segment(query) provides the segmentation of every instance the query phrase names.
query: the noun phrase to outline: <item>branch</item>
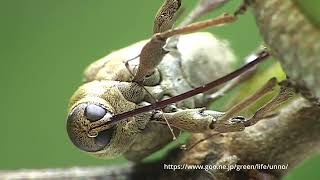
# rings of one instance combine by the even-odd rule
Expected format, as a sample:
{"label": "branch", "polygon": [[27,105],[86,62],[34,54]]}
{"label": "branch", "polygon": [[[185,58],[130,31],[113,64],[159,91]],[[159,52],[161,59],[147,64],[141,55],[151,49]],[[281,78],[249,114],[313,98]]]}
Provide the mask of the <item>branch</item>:
{"label": "branch", "polygon": [[[284,165],[288,164],[288,169],[284,170],[268,170],[268,175],[277,178],[282,177],[304,159],[318,151],[320,147],[320,108],[313,106],[305,99],[299,98],[280,110],[279,114],[275,117],[271,119],[266,119],[251,127],[247,128],[242,132],[228,133],[218,136],[214,136],[209,140],[200,144],[190,151],[182,154],[175,163],[178,164],[204,164],[217,165],[254,164],[258,163],[276,165]],[[234,171],[228,172],[225,170],[211,170],[210,173],[204,171],[197,174],[195,178],[214,176],[219,179],[237,179],[239,175],[250,177],[253,171],[245,171],[241,173]],[[194,135],[189,144],[196,142],[209,135],[209,133]],[[255,176],[261,175],[263,172],[255,172]]]}
{"label": "branch", "polygon": [[315,97],[320,97],[320,63],[319,59],[320,55],[320,31],[302,12],[299,6],[292,0],[254,0],[252,4],[253,10],[256,20],[258,26],[266,44],[271,48],[273,54],[280,62],[286,73],[293,83],[302,94],[305,97],[317,103],[319,100]]}
{"label": "branch", "polygon": [[[220,134],[200,143],[191,150],[187,151],[176,149],[169,154],[167,158],[158,162],[137,164],[136,165],[130,164],[125,165],[87,168],[52,169],[36,170],[27,170],[0,172],[0,178],[78,178],[83,177],[95,179],[139,179],[143,178],[164,179],[185,179],[202,178],[209,179],[213,177],[220,179],[238,179],[239,175],[247,177],[266,175],[278,179],[284,175],[304,159],[320,149],[320,108],[313,106],[303,98],[298,98],[290,103],[285,107],[281,109],[278,115],[271,119],[266,119],[261,121],[255,125],[246,129],[242,132]],[[251,164],[278,164],[288,165],[288,169],[284,170],[268,170],[267,172],[250,170],[251,171],[243,171],[211,170],[207,171],[203,170],[179,170],[173,171],[164,169],[163,164],[184,164],[221,165]],[[213,132],[207,132],[202,134],[194,134],[190,141],[188,142],[188,146],[210,135]]]}
{"label": "branch", "polygon": [[10,171],[0,171],[0,179],[68,179],[72,178],[103,179],[128,179],[131,175],[133,173],[132,164],[128,164],[126,165],[117,166],[93,167],[76,167],[68,168],[46,169],[22,170]]}

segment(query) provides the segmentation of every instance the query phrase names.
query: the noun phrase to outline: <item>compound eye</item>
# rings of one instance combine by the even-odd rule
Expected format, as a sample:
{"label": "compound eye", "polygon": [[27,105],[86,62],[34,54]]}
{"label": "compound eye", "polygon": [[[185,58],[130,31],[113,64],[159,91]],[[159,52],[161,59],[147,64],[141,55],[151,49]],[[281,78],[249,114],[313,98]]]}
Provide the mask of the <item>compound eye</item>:
{"label": "compound eye", "polygon": [[91,104],[87,105],[87,106],[85,110],[85,113],[84,113],[87,119],[91,122],[93,122],[101,119],[106,115],[107,111],[107,110],[100,106],[94,104]]}
{"label": "compound eye", "polygon": [[111,141],[115,132],[116,128],[114,127],[107,129],[103,131],[99,132],[97,137],[88,137],[88,121],[90,117],[90,121],[94,121],[103,117],[108,118],[113,115],[105,109],[97,105],[88,105],[84,103],[78,105],[72,109],[68,116],[67,123],[67,131],[70,139],[75,146],[84,151],[91,152],[96,152],[101,150],[105,148]]}

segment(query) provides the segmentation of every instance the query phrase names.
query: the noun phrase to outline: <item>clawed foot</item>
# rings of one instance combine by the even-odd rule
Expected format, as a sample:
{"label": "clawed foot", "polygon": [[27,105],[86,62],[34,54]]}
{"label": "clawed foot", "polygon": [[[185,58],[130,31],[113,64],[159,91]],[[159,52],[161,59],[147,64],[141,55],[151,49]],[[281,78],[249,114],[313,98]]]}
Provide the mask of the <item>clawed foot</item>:
{"label": "clawed foot", "polygon": [[254,118],[247,119],[242,116],[237,116],[227,119],[229,120],[224,120],[225,114],[226,113],[209,110],[204,109],[206,108],[202,108],[198,109],[176,109],[176,112],[164,113],[160,111],[156,112],[153,117],[152,121],[160,123],[166,123],[165,118],[169,124],[173,126],[182,130],[190,132],[197,133],[203,132],[209,130],[213,130],[221,133],[232,132],[243,131],[247,127],[252,125],[258,120]]}

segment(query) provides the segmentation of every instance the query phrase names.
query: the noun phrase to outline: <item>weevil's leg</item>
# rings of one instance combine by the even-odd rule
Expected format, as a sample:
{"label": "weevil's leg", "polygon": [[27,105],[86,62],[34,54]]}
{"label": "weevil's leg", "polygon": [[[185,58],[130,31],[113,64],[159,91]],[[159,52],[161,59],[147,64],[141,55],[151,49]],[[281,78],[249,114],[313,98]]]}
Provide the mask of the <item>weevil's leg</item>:
{"label": "weevil's leg", "polygon": [[196,6],[187,17],[183,20],[181,24],[179,24],[179,27],[182,27],[187,25],[193,22],[199,18],[207,13],[208,13],[220,7],[224,4],[230,0],[200,0]]}
{"label": "weevil's leg", "polygon": [[[154,103],[158,101],[157,99],[161,99],[159,98],[164,95],[162,93],[164,92],[162,88],[160,87],[162,86],[150,87],[147,89],[147,87],[142,86],[145,91],[146,91],[147,95],[149,95],[150,101],[150,102]],[[163,114],[164,113],[162,109],[158,111],[160,111],[162,115],[162,116],[166,123],[172,135],[174,141],[175,140],[177,139],[173,129],[170,125],[166,118]],[[156,95],[161,96],[157,98],[153,95]],[[147,99],[148,99],[148,97],[144,98]]]}
{"label": "weevil's leg", "polygon": [[279,94],[266,104],[262,107],[249,119],[244,122],[245,126],[250,126],[255,124],[260,120],[270,116],[270,113],[281,105],[289,99],[293,97],[294,97],[295,94],[293,89],[287,87],[281,86]]}
{"label": "weevil's leg", "polygon": [[[155,113],[152,119],[152,122],[165,123],[164,117],[170,125],[184,131],[195,133],[200,133],[209,130],[216,130],[214,125],[218,123],[216,122],[226,113],[210,110],[205,110],[205,108],[200,108],[196,109],[180,109],[176,112],[168,113],[161,113],[159,112]],[[243,130],[239,128],[239,122],[243,122],[245,120],[242,116],[237,116],[232,118],[228,121],[233,122],[228,124],[228,132],[238,131]],[[242,126],[241,127],[245,125],[241,124]]]}
{"label": "weevil's leg", "polygon": [[273,91],[276,86],[277,82],[276,78],[272,78],[259,90],[254,94],[233,107],[230,110],[225,113],[225,115],[218,119],[215,124],[212,124],[212,129],[219,132],[228,132],[241,131],[245,129],[247,120],[243,117],[234,118],[235,114],[248,107],[261,98],[267,94]]}
{"label": "weevil's leg", "polygon": [[238,9],[234,12],[234,16],[237,16],[241,15],[245,13],[252,2],[254,0],[243,0],[243,2]]}
{"label": "weevil's leg", "polygon": [[[162,109],[158,110],[160,111],[161,115],[163,118],[165,122],[165,123],[170,131],[172,135],[172,139],[175,140],[177,139],[173,129],[164,115],[163,116],[164,111]],[[151,102],[157,102],[157,100],[154,95],[149,92],[151,92],[153,91],[150,91],[145,88],[146,91],[151,99]],[[154,93],[158,93],[159,92],[154,92],[158,90],[153,88],[155,87],[149,87],[153,89],[149,89],[154,91],[153,92]],[[164,93],[162,92],[164,92],[161,87],[162,86],[157,87],[160,88],[160,92]],[[160,97],[157,98],[160,99]],[[163,94],[162,95],[163,97]]]}
{"label": "weevil's leg", "polygon": [[178,19],[184,14],[186,9],[185,8],[181,6],[175,14],[174,13],[173,19],[174,25],[172,26],[174,26]]}
{"label": "weevil's leg", "polygon": [[[281,87],[279,94],[261,108],[249,119],[241,118],[236,119],[234,118],[226,120],[224,119],[229,116],[225,116],[221,118],[216,121],[216,124],[212,124],[212,129],[219,132],[223,133],[226,132],[241,131],[245,129],[245,127],[247,127],[251,126],[255,124],[259,121],[263,119],[272,117],[275,114],[271,114],[271,112],[288,100],[294,96],[294,90],[290,88],[285,87]],[[247,102],[243,103],[246,104]],[[228,113],[225,114],[228,115]]]}
{"label": "weevil's leg", "polygon": [[225,14],[225,15],[216,18],[203,21],[190,24],[186,26],[169,30],[164,32],[155,34],[156,39],[166,39],[173,36],[178,35],[191,33],[208,28],[208,27],[212,27],[225,24],[234,22],[237,19],[233,16],[229,15]]}
{"label": "weevil's leg", "polygon": [[170,37],[181,34],[191,33],[212,26],[222,25],[222,24],[234,22],[235,20],[234,16],[224,15],[224,16],[209,20],[191,24],[187,26],[175,29],[173,29],[160,33],[155,34],[147,44],[143,48],[140,55],[140,63],[136,74],[133,80],[135,82],[142,84],[144,78],[147,74],[151,74],[159,63],[160,63],[164,56],[169,52],[163,49],[163,48],[166,43],[166,40]]}
{"label": "weevil's leg", "polygon": [[[162,48],[166,43],[167,38],[161,39],[152,37],[150,41],[145,45],[141,51],[140,56],[139,66],[137,72],[134,77],[132,81],[142,84],[146,75],[152,74],[157,65],[160,63],[165,54],[169,53]],[[166,31],[172,28],[175,21],[175,16],[179,9],[181,5],[181,0],[166,0],[157,13],[154,22],[153,32],[158,33]]]}
{"label": "weevil's leg", "polygon": [[145,76],[152,73],[156,67],[161,61],[165,55],[169,52],[162,48],[164,47],[168,38],[176,35],[190,33],[212,26],[215,26],[235,21],[235,17],[233,16],[224,15],[223,17],[213,19],[196,23],[184,27],[173,29],[171,29],[174,23],[175,18],[174,17],[178,10],[181,4],[180,0],[167,0],[164,4],[160,9],[156,16],[155,21],[154,32],[156,33],[151,39],[143,48],[140,54],[140,61],[139,66],[137,72],[134,77],[133,81],[142,84]]}
{"label": "weevil's leg", "polygon": [[[228,1],[230,0],[199,0],[198,4],[195,7],[186,17],[178,26],[179,27],[183,27],[194,22],[195,21],[199,18],[208,13],[220,7]],[[166,46],[166,50],[176,50],[177,44],[178,44],[179,36],[174,36],[168,40]]]}
{"label": "weevil's leg", "polygon": [[139,64],[137,72],[134,77],[133,81],[142,84],[144,80],[144,77],[149,74],[152,74],[155,69],[161,61],[166,54],[168,53],[167,51],[163,49],[163,47],[166,43],[166,39],[158,39],[154,37],[152,37],[150,41],[145,45],[141,51]]}
{"label": "weevil's leg", "polygon": [[226,118],[224,117],[220,120],[217,121],[217,124],[215,124],[213,129],[220,132],[224,132],[239,131],[244,130],[245,127],[251,126],[257,123],[258,121],[263,119],[273,117],[271,116],[275,115],[270,113],[277,108],[289,99],[293,97],[294,95],[294,91],[293,89],[282,86],[278,95],[262,107],[249,119],[244,119],[237,121],[232,120],[225,121]]}
{"label": "weevil's leg", "polygon": [[174,24],[177,17],[177,15],[181,6],[181,0],[166,0],[162,6],[161,6],[156,15],[154,22],[153,32],[156,33],[163,32],[168,30],[172,28]]}
{"label": "weevil's leg", "polygon": [[227,121],[234,116],[239,112],[244,109],[248,107],[258,100],[259,99],[269,93],[273,91],[277,84],[277,82],[276,78],[272,78],[260,89],[252,95],[242,101],[236,105],[226,112],[226,116],[225,114],[220,120],[219,118],[219,123],[223,123],[222,124],[226,121]]}
{"label": "weevil's leg", "polygon": [[155,18],[154,23],[153,32],[154,34],[157,33],[163,32],[172,28],[179,17],[184,13],[185,9],[182,7],[181,6],[181,0],[167,0],[162,6],[159,10]]}
{"label": "weevil's leg", "polygon": [[129,62],[134,60],[139,57],[140,57],[140,54],[135,57],[125,61],[124,62],[126,68],[131,75],[134,76],[133,72],[132,71],[130,68],[130,66]]}
{"label": "weevil's leg", "polygon": [[198,109],[190,109],[178,110],[177,112],[167,113],[161,113],[159,112],[154,115],[153,120],[156,121],[164,123],[164,119],[165,117],[170,125],[182,130],[189,132],[198,133],[203,132],[210,129],[211,124],[218,120],[218,118],[222,116],[225,113],[208,110],[203,109],[205,108],[202,108]]}

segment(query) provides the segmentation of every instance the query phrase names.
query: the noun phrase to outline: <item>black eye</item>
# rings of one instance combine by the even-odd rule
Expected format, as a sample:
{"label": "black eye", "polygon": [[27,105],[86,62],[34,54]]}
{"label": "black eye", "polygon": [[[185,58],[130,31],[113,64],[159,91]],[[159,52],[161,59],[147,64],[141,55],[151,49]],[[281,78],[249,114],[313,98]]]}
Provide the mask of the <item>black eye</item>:
{"label": "black eye", "polygon": [[87,119],[91,122],[93,122],[101,119],[106,115],[107,111],[103,108],[97,105],[93,104],[89,104],[89,106],[88,104],[85,110],[85,115]]}

